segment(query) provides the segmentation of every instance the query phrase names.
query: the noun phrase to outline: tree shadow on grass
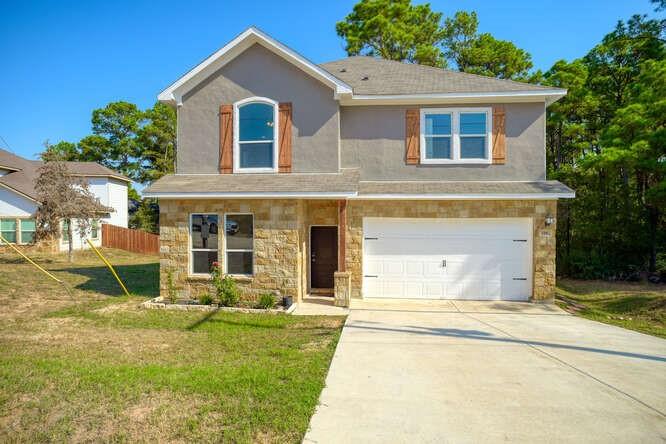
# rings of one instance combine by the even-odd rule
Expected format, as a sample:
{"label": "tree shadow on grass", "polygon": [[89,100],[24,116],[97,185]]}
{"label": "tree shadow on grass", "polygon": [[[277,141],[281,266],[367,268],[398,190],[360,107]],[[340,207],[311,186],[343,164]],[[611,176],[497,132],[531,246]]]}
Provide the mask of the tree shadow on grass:
{"label": "tree shadow on grass", "polygon": [[[150,298],[159,296],[159,263],[149,263],[147,264],[119,265],[113,266],[131,295]],[[95,266],[93,267],[80,267],[55,269],[51,271],[73,274],[86,277],[88,279],[75,286],[76,289],[88,292],[93,292],[110,296],[120,296],[124,295],[122,289],[110,271],[106,266]]]}

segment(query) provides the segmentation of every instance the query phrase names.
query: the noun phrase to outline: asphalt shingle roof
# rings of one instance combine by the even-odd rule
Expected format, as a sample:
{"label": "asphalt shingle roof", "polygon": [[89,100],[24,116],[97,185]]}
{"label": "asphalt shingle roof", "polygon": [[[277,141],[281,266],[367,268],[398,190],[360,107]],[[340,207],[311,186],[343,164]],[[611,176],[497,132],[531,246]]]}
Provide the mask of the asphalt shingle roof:
{"label": "asphalt shingle roof", "polygon": [[[11,171],[7,174],[0,177],[0,185],[4,185],[32,199],[36,200],[38,196],[34,188],[34,182],[38,175],[38,169],[44,162],[33,160],[29,160],[16,155],[6,150],[0,149],[0,168],[5,167],[15,171]],[[68,169],[73,175],[87,177],[109,177],[118,179],[124,181],[131,181],[127,177],[95,162],[67,162]]]}
{"label": "asphalt shingle roof", "polygon": [[340,173],[252,174],[168,175],[161,178],[145,189],[143,193],[174,193],[179,194],[216,193],[220,194],[231,193],[309,193],[313,192],[342,193],[358,193],[358,197],[381,194],[408,195],[419,195],[430,194],[434,197],[441,195],[471,194],[478,195],[489,194],[515,195],[536,194],[567,194],[574,193],[571,189],[557,181],[522,182],[450,181],[361,181],[357,169],[343,169]]}
{"label": "asphalt shingle roof", "polygon": [[356,191],[359,179],[357,170],[346,169],[339,173],[323,173],[259,174],[237,174],[195,175],[181,174],[164,176],[156,181],[147,188],[143,193],[171,193],[175,192],[192,193],[276,193],[284,192],[289,193],[335,192],[352,193]]}
{"label": "asphalt shingle roof", "polygon": [[553,90],[558,88],[547,87],[509,80],[500,79],[427,66],[400,62],[365,56],[355,56],[321,64],[320,66],[336,77],[350,85],[353,89],[354,94],[365,95],[390,95],[444,93],[469,93],[534,91]]}
{"label": "asphalt shingle roof", "polygon": [[459,194],[473,194],[478,195],[491,194],[568,194],[574,191],[558,181],[517,182],[499,181],[491,182],[483,181],[360,181],[358,190],[359,195],[382,194],[405,194],[414,195],[431,194],[435,195],[440,194],[454,195]]}

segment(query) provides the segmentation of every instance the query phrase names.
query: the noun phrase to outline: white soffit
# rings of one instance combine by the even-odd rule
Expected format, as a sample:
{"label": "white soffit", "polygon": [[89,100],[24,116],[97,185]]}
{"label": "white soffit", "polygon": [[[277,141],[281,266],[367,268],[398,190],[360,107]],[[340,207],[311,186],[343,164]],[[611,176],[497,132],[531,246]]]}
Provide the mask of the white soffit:
{"label": "white soffit", "polygon": [[183,95],[235,58],[255,43],[261,45],[332,88],[336,96],[352,93],[352,88],[331,74],[284,45],[269,36],[255,27],[250,27],[226,45],[214,53],[160,93],[157,97],[159,101],[177,105],[181,104]]}

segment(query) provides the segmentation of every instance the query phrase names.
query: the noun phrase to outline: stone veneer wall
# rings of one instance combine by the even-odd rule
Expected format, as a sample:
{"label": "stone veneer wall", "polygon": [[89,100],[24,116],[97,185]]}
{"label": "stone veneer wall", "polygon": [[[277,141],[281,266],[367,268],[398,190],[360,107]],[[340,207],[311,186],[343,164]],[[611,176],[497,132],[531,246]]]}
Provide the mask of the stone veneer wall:
{"label": "stone veneer wall", "polygon": [[[166,200],[162,199],[160,204],[160,292],[162,296],[167,296],[167,271],[171,270],[174,282],[180,296],[195,298],[203,292],[213,292],[209,279],[189,276],[189,215],[193,213],[218,213],[220,226],[224,226],[223,220],[225,213],[252,213],[254,217],[254,277],[239,277],[237,281],[245,300],[254,299],[263,291],[279,291],[282,296],[292,296],[296,301],[301,298],[303,261],[302,252],[303,248],[304,204],[301,200]],[[224,229],[218,237],[218,260],[223,266],[224,260]]]}
{"label": "stone veneer wall", "polygon": [[[222,225],[224,213],[253,213],[255,229],[254,258],[255,264],[255,276],[236,280],[248,299],[264,291],[277,291],[300,300],[308,288],[309,246],[309,226],[314,225],[337,225],[337,205],[336,201],[258,200],[160,200],[160,292],[166,297],[167,269],[172,271],[175,285],[181,295],[195,298],[204,291],[213,291],[207,279],[188,276],[189,258],[189,214],[194,213],[217,213]],[[351,273],[351,293],[354,298],[361,298],[362,274],[362,217],[467,218],[532,217],[534,230],[533,237],[533,301],[552,301],[555,284],[555,224],[545,227],[545,215],[556,216],[556,201],[529,201],[523,200],[495,201],[371,201],[352,200],[348,202],[347,215],[346,259],[347,270]],[[219,238],[219,261],[223,263],[224,232]]]}
{"label": "stone veneer wall", "polygon": [[555,286],[556,224],[545,227],[545,217],[549,215],[556,217],[556,200],[525,200],[453,201],[429,201],[425,200],[405,201],[372,201],[352,200],[348,202],[347,213],[346,264],[351,276],[352,297],[360,299],[362,288],[362,267],[363,217],[442,218],[482,218],[529,217],[533,218],[533,301],[553,301]]}

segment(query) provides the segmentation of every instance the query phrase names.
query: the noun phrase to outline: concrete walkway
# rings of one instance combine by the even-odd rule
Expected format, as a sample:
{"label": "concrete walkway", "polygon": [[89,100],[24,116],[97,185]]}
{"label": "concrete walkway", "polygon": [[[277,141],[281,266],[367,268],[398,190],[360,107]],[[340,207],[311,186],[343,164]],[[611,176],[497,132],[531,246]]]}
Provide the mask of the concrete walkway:
{"label": "concrete walkway", "polygon": [[394,443],[447,442],[458,443],[495,442],[666,442],[666,340],[571,316],[554,307],[533,304],[481,302],[362,302],[353,305],[334,357],[318,407],[304,441],[308,443],[390,442]]}

